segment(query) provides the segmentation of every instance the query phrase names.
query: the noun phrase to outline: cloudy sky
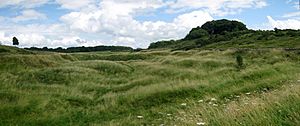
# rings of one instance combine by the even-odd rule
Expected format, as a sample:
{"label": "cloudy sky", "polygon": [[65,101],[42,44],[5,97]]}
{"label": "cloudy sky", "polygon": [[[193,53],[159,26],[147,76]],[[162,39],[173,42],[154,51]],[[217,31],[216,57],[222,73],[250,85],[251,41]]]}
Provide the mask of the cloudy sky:
{"label": "cloudy sky", "polygon": [[135,48],[140,47],[145,48],[152,42],[160,40],[176,39],[184,37],[193,27],[200,26],[207,21],[226,18],[227,19],[243,21],[250,29],[272,29],[275,27],[283,29],[300,29],[300,13],[298,0],[0,0],[0,43],[6,45],[11,45],[12,37],[15,36],[20,40],[20,47],[59,47],[82,46],[111,45],[115,45],[130,46]]}

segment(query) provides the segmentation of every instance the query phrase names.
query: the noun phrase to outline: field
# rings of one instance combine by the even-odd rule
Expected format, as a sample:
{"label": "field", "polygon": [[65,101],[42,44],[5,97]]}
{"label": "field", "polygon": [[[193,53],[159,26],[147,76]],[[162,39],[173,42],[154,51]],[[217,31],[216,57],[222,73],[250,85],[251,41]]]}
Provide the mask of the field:
{"label": "field", "polygon": [[[32,52],[10,47],[0,46],[0,125],[93,125],[122,125],[126,126],[133,125],[176,125],[180,126],[205,125],[221,126],[242,125],[289,125],[294,126],[300,124],[300,52],[296,50],[272,49],[236,49],[214,50],[195,49],[187,51],[153,50],[148,50],[140,52],[106,52],[70,53]],[[236,62],[237,54],[243,57],[243,66],[238,66]]]}

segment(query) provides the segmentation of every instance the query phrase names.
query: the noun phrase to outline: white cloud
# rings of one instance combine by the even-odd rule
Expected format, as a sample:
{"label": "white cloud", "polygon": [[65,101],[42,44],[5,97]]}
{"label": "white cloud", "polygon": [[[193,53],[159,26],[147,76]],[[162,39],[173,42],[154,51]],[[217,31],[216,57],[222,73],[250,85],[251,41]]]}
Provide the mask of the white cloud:
{"label": "white cloud", "polygon": [[192,28],[196,26],[200,26],[208,21],[212,20],[214,19],[210,16],[211,15],[207,13],[202,11],[193,11],[193,12],[185,14],[179,16],[174,20],[175,24],[183,26],[183,27]]}
{"label": "white cloud", "polygon": [[168,4],[170,8],[168,11],[169,12],[177,12],[196,9],[200,9],[205,10],[211,14],[215,15],[222,16],[230,14],[234,14],[238,13],[242,11],[242,9],[253,8],[261,8],[267,6],[266,0],[176,0],[178,1],[168,2]]}
{"label": "white cloud", "polygon": [[276,28],[274,27],[281,29],[300,29],[300,20],[294,19],[278,20],[273,19],[271,16],[267,16],[269,23],[272,28]]}
{"label": "white cloud", "polygon": [[18,38],[20,43],[19,47],[45,47],[45,46],[53,48],[60,47],[81,46],[91,46],[102,45],[101,41],[91,40],[86,40],[79,37],[79,33],[76,33],[71,31],[63,24],[40,25],[36,24],[32,24],[30,25],[15,25],[8,27],[10,28],[5,28],[4,26],[0,26],[0,43],[6,45],[11,45],[12,43],[12,39],[14,36]]}
{"label": "white cloud", "polygon": [[20,13],[22,14],[11,19],[16,22],[22,21],[37,20],[42,20],[47,19],[47,16],[44,14],[36,11],[32,9],[27,9],[29,10],[24,10]]}
{"label": "white cloud", "polygon": [[62,8],[70,9],[75,10],[73,9],[78,9],[89,6],[90,5],[95,4],[96,1],[94,0],[56,0],[57,3],[60,4]]}
{"label": "white cloud", "polygon": [[143,22],[135,20],[132,15],[129,15],[130,11],[127,13],[115,14],[119,16],[114,16],[114,14],[107,15],[107,13],[103,13],[104,10],[97,10],[93,12],[73,12],[61,17],[61,20],[70,26],[70,29],[75,30],[80,32],[97,33],[102,33],[109,34],[113,37],[113,41],[117,44],[130,46],[137,47],[148,47],[149,42],[156,41],[162,39],[175,39],[183,37],[192,27],[200,26],[206,22],[213,19],[209,14],[203,11],[193,11],[193,12],[180,15],[171,22],[157,21],[145,21]]}
{"label": "white cloud", "polygon": [[300,7],[299,3],[300,4],[298,0],[286,0],[286,3],[292,5],[294,5],[292,6],[296,9],[299,9],[300,8],[299,5]]}
{"label": "white cloud", "polygon": [[16,6],[24,8],[34,8],[42,5],[47,3],[48,2],[50,1],[48,0],[0,0],[0,8],[8,6]]}
{"label": "white cloud", "polygon": [[288,13],[282,16],[285,18],[298,17],[300,16],[300,11],[298,12],[296,12]]}
{"label": "white cloud", "polygon": [[103,33],[112,36],[111,41],[112,43],[120,45],[124,45],[136,47],[147,47],[150,42],[157,41],[161,39],[176,39],[181,38],[187,34],[192,27],[200,26],[206,22],[213,19],[208,12],[201,11],[195,11],[188,13],[182,14],[175,18],[172,22],[158,21],[139,21],[134,19],[134,15],[140,12],[146,13],[159,8],[166,6],[166,4],[161,0],[156,1],[142,0],[138,1],[134,0],[103,0],[99,5],[99,7],[92,10],[87,11],[83,10],[75,12],[72,12],[61,17],[61,21],[62,21],[69,26],[72,31],[82,32],[92,34]]}
{"label": "white cloud", "polygon": [[50,36],[46,36],[42,34],[36,33],[23,33],[7,35],[6,36],[5,32],[0,31],[0,43],[4,45],[12,45],[12,39],[13,37],[17,37],[19,41],[20,44],[19,47],[48,47],[52,48],[61,47],[67,48],[68,47],[87,46],[93,46],[100,45],[103,44],[99,41],[94,41],[96,40],[90,41],[84,40],[77,36],[60,36],[57,38],[53,39],[47,38]]}
{"label": "white cloud", "polygon": [[108,14],[106,15],[116,16],[120,15],[125,16],[130,14],[134,14],[142,11],[143,12],[157,9],[162,7],[166,5],[165,4],[163,1],[164,0],[103,0],[100,4],[100,8],[102,9],[103,13]]}
{"label": "white cloud", "polygon": [[[76,46],[94,46],[103,44],[108,45],[121,45],[135,47],[147,47],[150,42],[166,39],[178,39],[184,37],[193,27],[200,26],[206,22],[214,19],[211,15],[222,15],[235,14],[240,12],[244,9],[251,8],[260,8],[266,6],[266,0],[166,0],[82,0],[11,0],[0,0],[0,7],[13,6],[28,8],[18,16],[14,18],[15,22],[5,23],[8,25],[1,25],[0,28],[3,32],[0,36],[0,41],[6,41],[7,44],[11,44],[11,36],[20,36],[20,42],[21,46],[36,46],[41,47],[45,46],[54,47],[63,46],[61,47]],[[35,24],[23,25],[17,23],[20,21],[26,21],[30,20],[43,19],[47,18],[45,14],[40,13],[32,9],[27,9],[40,6],[47,3],[52,4],[59,4],[62,8],[71,10],[68,13],[60,17],[60,23],[52,24]],[[156,10],[165,13],[166,11],[175,13],[176,17],[168,21],[157,20],[151,21],[145,21],[137,20],[136,16],[143,14],[157,14]]]}
{"label": "white cloud", "polygon": [[4,31],[0,31],[0,44],[6,44],[7,45],[9,41],[11,41],[9,37],[7,37]]}
{"label": "white cloud", "polygon": [[17,37],[20,43],[20,46],[24,47],[27,46],[32,46],[44,44],[42,43],[45,42],[46,38],[45,37],[35,33],[31,34],[33,33],[23,34],[14,34],[6,35],[4,31],[0,31],[0,39],[2,44],[7,45],[11,45],[12,43],[12,39],[13,37]]}

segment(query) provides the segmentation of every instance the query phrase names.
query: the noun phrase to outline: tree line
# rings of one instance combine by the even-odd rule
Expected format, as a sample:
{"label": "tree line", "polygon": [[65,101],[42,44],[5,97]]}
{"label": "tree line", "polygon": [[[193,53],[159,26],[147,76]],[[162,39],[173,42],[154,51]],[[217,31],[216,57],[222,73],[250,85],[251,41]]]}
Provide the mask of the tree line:
{"label": "tree line", "polygon": [[57,52],[66,53],[83,52],[88,52],[105,51],[117,51],[115,52],[124,51],[134,51],[134,49],[130,47],[120,46],[99,46],[91,47],[87,47],[81,46],[83,47],[70,47],[65,49],[61,47],[55,48],[46,48],[48,47],[38,48],[37,47],[25,48],[25,49],[33,51],[46,51]]}

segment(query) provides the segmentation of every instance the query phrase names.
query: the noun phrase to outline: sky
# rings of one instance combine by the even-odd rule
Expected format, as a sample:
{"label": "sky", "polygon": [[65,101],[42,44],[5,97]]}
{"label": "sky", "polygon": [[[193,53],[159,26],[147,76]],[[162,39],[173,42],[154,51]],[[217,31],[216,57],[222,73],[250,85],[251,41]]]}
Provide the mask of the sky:
{"label": "sky", "polygon": [[20,43],[19,47],[48,47],[52,48],[61,47],[65,48],[69,47],[82,46],[114,45],[123,46],[129,46],[135,48],[147,48],[150,43],[162,40],[180,39],[184,37],[192,28],[203,25],[207,21],[222,19],[236,20],[245,23],[249,29],[258,29],[267,30],[276,28],[283,29],[300,29],[300,13],[299,0],[0,0],[0,43],[4,45],[11,45],[13,36],[18,38]]}

